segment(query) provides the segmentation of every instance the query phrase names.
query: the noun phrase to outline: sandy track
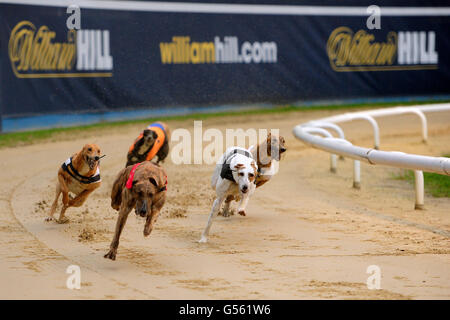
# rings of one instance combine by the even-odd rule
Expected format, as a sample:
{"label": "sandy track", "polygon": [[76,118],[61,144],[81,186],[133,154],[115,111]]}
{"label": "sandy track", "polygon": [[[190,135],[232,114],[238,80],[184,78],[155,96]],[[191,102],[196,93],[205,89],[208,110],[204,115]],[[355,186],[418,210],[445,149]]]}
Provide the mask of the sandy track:
{"label": "sandy track", "polygon": [[[109,205],[109,194],[115,174],[123,167],[127,148],[141,128],[135,125],[128,125],[109,132],[103,129],[95,133],[36,145],[0,150],[0,298],[145,298],[157,299],[236,298],[262,299],[337,298],[427,298],[450,299],[450,199],[425,197],[426,211],[414,211],[414,187],[406,182],[389,179],[396,169],[362,165],[362,189],[358,191],[351,189],[351,160],[339,161],[337,175],[328,173],[328,154],[307,147],[291,136],[292,127],[301,122],[336,113],[316,112],[211,119],[203,122],[203,128],[279,128],[287,139],[288,151],[277,176],[269,183],[257,191],[249,204],[247,216],[218,217],[212,227],[210,241],[206,245],[197,243],[207,218],[214,194],[209,185],[212,165],[175,165],[168,161],[165,166],[169,176],[168,201],[150,238],[142,237],[143,222],[130,214],[119,249],[117,261],[111,263],[103,258],[111,240],[117,215]],[[97,142],[107,155],[102,164],[103,186],[91,196],[83,207],[68,209],[69,224],[63,225],[42,222],[52,200],[58,165],[86,142]],[[406,116],[381,120],[381,148],[433,155],[449,152],[450,138],[450,113],[429,115],[430,140],[427,145],[420,143],[420,129],[417,118]],[[347,137],[353,142],[365,146],[371,146],[370,128],[363,121],[344,125]],[[82,272],[82,290],[66,289],[66,267],[72,264],[80,265]],[[366,267],[373,264],[380,266],[382,273],[382,290],[368,290],[365,284],[367,278]],[[193,121],[169,121],[171,128],[184,127],[192,131]]]}

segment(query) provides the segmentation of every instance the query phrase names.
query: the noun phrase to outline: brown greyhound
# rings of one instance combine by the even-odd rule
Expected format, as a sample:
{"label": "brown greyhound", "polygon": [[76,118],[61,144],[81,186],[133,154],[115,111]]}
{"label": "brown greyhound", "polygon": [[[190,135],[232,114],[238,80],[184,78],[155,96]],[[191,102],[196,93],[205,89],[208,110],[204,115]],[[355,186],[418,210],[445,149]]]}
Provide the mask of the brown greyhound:
{"label": "brown greyhound", "polygon": [[252,155],[257,161],[258,169],[259,173],[256,179],[256,188],[260,187],[271,179],[273,175],[273,160],[280,161],[282,155],[287,149],[285,146],[285,139],[281,136],[277,137],[275,134],[273,137],[270,131],[267,138],[260,144],[255,148],[250,148]]}
{"label": "brown greyhound", "polygon": [[[266,139],[261,143],[255,147],[253,146],[249,148],[253,158],[256,159],[258,171],[255,181],[256,188],[259,188],[271,179],[275,172],[274,161],[280,161],[281,155],[287,150],[284,137],[273,135],[269,132]],[[220,215],[227,217],[231,215],[230,208],[230,203],[233,201],[239,201],[239,197],[231,195],[225,199],[225,205]]]}
{"label": "brown greyhound", "polygon": [[[55,212],[60,194],[62,193],[62,199],[63,205],[57,223],[65,223],[69,221],[65,216],[65,211],[70,207],[80,207],[86,200],[89,195],[96,189],[100,187],[101,183],[99,168],[100,156],[100,148],[94,144],[86,144],[81,151],[75,154],[64,162],[58,172],[58,181],[56,187],[56,196],[51,208],[49,215],[45,220],[49,221],[53,220],[53,216]],[[68,194],[69,192],[74,194],[75,198]]]}
{"label": "brown greyhound", "polygon": [[134,208],[137,215],[142,217],[146,217],[146,221],[143,233],[145,237],[150,235],[161,209],[165,203],[167,187],[167,175],[162,167],[149,161],[145,161],[134,165],[126,167],[119,172],[113,185],[111,196],[111,207],[119,211],[114,236],[110,246],[110,251],[103,257],[115,260],[119,243],[120,236],[130,211]]}

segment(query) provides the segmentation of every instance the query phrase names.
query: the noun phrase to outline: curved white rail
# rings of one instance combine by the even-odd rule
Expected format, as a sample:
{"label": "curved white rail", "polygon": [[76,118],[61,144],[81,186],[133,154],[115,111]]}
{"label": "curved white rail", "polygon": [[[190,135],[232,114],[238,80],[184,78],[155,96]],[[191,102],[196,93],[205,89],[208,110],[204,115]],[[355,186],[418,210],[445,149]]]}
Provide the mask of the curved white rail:
{"label": "curved white rail", "polygon": [[[450,176],[450,158],[425,156],[394,151],[384,151],[378,150],[380,142],[379,135],[379,126],[374,118],[387,116],[411,113],[416,115],[421,119],[423,141],[426,142],[428,137],[427,130],[427,121],[424,113],[446,111],[450,111],[450,103],[424,106],[399,107],[364,111],[344,114],[320,119],[301,124],[294,127],[293,132],[296,137],[305,143],[314,147],[331,153],[331,171],[336,172],[336,155],[347,157],[356,160],[354,164],[354,187],[359,189],[360,183],[360,169],[359,160],[372,164],[384,165],[414,170],[416,183],[416,209],[423,209],[423,175],[422,171],[426,171]],[[370,122],[374,131],[374,149],[361,147],[352,145],[349,141],[345,140],[343,130],[336,124],[361,119],[366,120]],[[325,129],[332,129],[338,133],[339,138],[335,138]],[[318,134],[324,137],[315,136],[315,134]]]}

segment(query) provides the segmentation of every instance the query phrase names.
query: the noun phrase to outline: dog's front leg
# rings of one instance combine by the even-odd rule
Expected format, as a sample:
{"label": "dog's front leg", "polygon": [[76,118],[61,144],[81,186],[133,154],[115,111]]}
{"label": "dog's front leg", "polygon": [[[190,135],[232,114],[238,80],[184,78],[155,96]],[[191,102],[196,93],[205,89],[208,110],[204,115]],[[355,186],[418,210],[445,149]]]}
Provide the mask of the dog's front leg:
{"label": "dog's front leg", "polygon": [[207,238],[214,218],[217,214],[224,199],[224,195],[219,195],[215,200],[212,207],[208,220],[206,228],[204,230],[200,240],[199,239],[199,243],[205,243],[207,242]]}
{"label": "dog's front leg", "polygon": [[222,216],[225,217],[229,217],[231,214],[230,205],[233,200],[235,200],[235,199],[234,195],[230,195],[226,197],[224,207],[222,211]]}
{"label": "dog's front leg", "polygon": [[149,199],[146,199],[144,202],[149,211],[147,214],[146,221],[144,228],[143,234],[145,238],[146,237],[149,236],[155,224],[160,211],[164,203],[165,199],[165,195],[161,197],[154,203]]}
{"label": "dog's front leg", "polygon": [[149,236],[156,222],[157,218],[159,215],[160,210],[154,210],[147,216],[146,221],[144,228],[143,234],[145,238],[146,237]]}
{"label": "dog's front leg", "polygon": [[238,206],[238,213],[243,216],[246,216],[246,214],[245,210],[248,203],[248,201],[256,186],[252,185],[247,193],[243,194],[241,194],[241,200]]}
{"label": "dog's front leg", "polygon": [[246,216],[245,209],[247,205],[249,197],[248,194],[245,194],[241,196],[241,200],[238,206],[238,213],[243,216]]}
{"label": "dog's front leg", "polygon": [[122,205],[120,209],[118,219],[116,223],[115,233],[112,241],[110,245],[110,249],[108,253],[104,255],[104,258],[108,258],[112,260],[116,259],[117,250],[119,243],[120,236],[127,219],[128,216],[130,212],[134,206],[135,205],[131,206],[125,203],[122,203]]}
{"label": "dog's front leg", "polygon": [[[83,191],[74,198],[69,200],[68,206],[71,207],[79,207],[85,202],[88,197],[96,188],[95,189],[89,190],[85,190]],[[100,182],[99,185],[100,187]]]}

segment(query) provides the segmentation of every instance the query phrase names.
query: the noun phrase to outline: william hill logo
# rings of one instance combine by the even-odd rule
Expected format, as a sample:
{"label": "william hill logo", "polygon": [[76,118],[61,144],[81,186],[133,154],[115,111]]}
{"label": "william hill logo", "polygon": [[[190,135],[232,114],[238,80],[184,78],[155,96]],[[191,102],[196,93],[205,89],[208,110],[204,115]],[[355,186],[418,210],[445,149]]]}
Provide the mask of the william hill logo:
{"label": "william hill logo", "polygon": [[267,42],[261,42],[257,41],[253,42],[245,41],[240,44],[238,37],[234,36],[225,36],[223,42],[219,36],[214,36],[214,42],[210,41],[204,42],[191,42],[190,36],[173,36],[171,42],[160,42],[160,48],[161,60],[162,64],[200,64],[223,63],[257,63],[277,63],[277,58],[278,52],[277,43],[273,41]]}
{"label": "william hill logo", "polygon": [[70,77],[111,77],[113,68],[113,59],[110,54],[109,30],[67,30],[67,42],[55,42],[56,32],[52,31],[46,26],[42,26],[38,29],[30,21],[22,21],[15,26],[11,32],[8,47],[9,56],[13,72],[19,78],[47,78]]}
{"label": "william hill logo", "polygon": [[329,58],[330,64],[334,71],[340,72],[359,71],[384,71],[407,70],[429,70],[438,68],[438,54],[435,48],[436,35],[434,31],[406,31],[396,32],[392,31],[387,34],[385,41],[375,41],[375,36],[369,33],[364,30],[360,30],[355,33],[348,27],[339,27],[332,32],[327,43],[327,53]]}

